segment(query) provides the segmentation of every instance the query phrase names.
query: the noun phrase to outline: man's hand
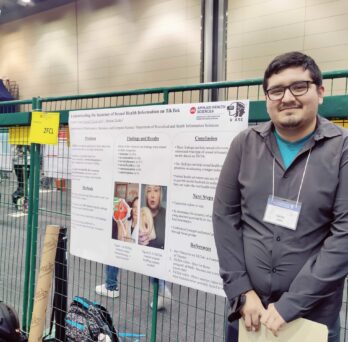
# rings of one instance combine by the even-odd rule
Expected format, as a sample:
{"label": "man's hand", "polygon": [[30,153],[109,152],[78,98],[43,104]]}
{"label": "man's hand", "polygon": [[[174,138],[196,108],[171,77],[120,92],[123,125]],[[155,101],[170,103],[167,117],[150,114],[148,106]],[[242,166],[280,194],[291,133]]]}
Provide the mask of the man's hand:
{"label": "man's hand", "polygon": [[258,331],[260,328],[260,318],[262,314],[265,310],[262,304],[260,299],[254,290],[251,290],[245,293],[246,299],[246,301],[243,307],[241,308],[240,313],[244,319],[245,325],[247,330],[250,331]]}
{"label": "man's hand", "polygon": [[285,320],[284,320],[276,309],[273,303],[269,304],[267,310],[264,311],[261,316],[261,323],[265,325],[267,328],[273,332],[274,336],[278,336],[278,332],[283,325],[286,324]]}

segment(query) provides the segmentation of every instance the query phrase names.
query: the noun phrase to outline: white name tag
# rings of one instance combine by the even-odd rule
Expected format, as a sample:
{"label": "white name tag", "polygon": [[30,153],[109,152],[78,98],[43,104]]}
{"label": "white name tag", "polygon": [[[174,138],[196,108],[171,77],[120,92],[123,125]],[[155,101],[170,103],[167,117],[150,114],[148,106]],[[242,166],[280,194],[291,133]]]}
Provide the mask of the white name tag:
{"label": "white name tag", "polygon": [[296,230],[301,208],[301,203],[289,200],[277,197],[270,195],[268,199],[263,221],[284,227],[292,230]]}

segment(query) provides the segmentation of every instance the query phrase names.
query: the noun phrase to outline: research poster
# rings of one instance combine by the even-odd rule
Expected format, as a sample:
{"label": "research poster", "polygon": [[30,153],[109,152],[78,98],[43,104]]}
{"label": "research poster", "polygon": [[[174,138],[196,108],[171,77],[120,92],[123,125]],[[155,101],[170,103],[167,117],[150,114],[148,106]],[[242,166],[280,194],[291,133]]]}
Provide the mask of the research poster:
{"label": "research poster", "polygon": [[211,216],[215,189],[221,168],[232,139],[242,130],[248,127],[249,102],[245,101],[228,101],[222,102],[134,107],[76,111],[71,112],[69,117],[72,191],[71,200],[71,251],[73,255],[155,277],[207,292],[223,296],[222,282],[219,276],[217,254],[214,240]]}

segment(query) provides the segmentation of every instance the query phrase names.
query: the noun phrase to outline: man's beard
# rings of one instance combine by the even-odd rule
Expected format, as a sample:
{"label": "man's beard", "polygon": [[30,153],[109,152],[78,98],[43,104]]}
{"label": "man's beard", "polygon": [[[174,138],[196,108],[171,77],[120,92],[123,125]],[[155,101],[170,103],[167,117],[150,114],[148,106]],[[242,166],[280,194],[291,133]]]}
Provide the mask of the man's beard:
{"label": "man's beard", "polygon": [[282,128],[295,128],[300,126],[302,122],[301,119],[297,118],[293,116],[290,116],[285,119],[287,120],[282,121],[279,123]]}
{"label": "man's beard", "polygon": [[289,114],[282,115],[279,123],[282,128],[295,128],[301,125],[302,122],[301,115],[299,116],[295,114],[299,114],[297,113],[291,113],[291,109],[292,110],[297,109],[301,109],[301,107],[299,106],[291,106],[285,107],[285,105],[282,109],[281,107],[280,110],[289,110],[290,112]]}

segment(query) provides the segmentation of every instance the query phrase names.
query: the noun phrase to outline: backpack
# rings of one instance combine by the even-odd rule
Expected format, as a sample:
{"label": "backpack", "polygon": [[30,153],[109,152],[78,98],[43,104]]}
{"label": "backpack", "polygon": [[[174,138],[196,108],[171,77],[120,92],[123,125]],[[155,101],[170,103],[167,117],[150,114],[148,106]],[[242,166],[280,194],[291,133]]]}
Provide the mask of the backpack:
{"label": "backpack", "polygon": [[66,332],[66,342],[72,342],[74,341],[79,342],[96,341],[115,342],[119,342],[118,336],[113,324],[112,319],[106,308],[83,297],[75,296],[67,313],[65,321]]}
{"label": "backpack", "polygon": [[21,341],[21,335],[18,317],[16,312],[11,307],[4,303],[0,301],[0,342],[17,342]]}

